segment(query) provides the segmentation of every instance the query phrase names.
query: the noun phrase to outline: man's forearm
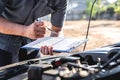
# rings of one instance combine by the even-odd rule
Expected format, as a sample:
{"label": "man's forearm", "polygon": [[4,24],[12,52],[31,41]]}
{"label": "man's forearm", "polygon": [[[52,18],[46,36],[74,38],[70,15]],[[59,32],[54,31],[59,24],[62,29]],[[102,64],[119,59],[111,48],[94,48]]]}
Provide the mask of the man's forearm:
{"label": "man's forearm", "polygon": [[18,24],[16,23],[11,22],[1,17],[0,18],[0,33],[7,34],[15,35],[20,36],[27,37],[32,39],[36,39],[39,38],[44,37],[46,30],[46,28],[45,30],[46,24],[45,26],[43,22],[35,23],[34,21],[33,23],[27,26]]}
{"label": "man's forearm", "polygon": [[64,33],[63,32],[62,27],[57,27],[52,25],[52,30],[55,30],[53,31],[58,32],[56,33],[58,34],[54,33],[51,32],[51,35],[49,36],[56,37],[64,37]]}
{"label": "man's forearm", "polygon": [[52,24],[52,30],[54,30],[56,32],[60,32],[62,29],[62,27],[53,26]]}
{"label": "man's forearm", "polygon": [[9,21],[1,17],[0,18],[0,33],[7,34],[16,35],[20,36],[24,36],[24,30],[25,26],[23,25],[17,24]]}

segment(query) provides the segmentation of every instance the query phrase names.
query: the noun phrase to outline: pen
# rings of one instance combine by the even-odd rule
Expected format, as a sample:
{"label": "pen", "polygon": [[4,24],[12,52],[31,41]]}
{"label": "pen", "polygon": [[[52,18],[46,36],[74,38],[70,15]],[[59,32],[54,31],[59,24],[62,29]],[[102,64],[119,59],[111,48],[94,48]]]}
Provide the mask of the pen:
{"label": "pen", "polygon": [[[51,29],[47,27],[46,28],[53,33],[58,34],[58,33]],[[41,22],[42,21],[41,18],[38,18],[34,21],[37,22]]]}

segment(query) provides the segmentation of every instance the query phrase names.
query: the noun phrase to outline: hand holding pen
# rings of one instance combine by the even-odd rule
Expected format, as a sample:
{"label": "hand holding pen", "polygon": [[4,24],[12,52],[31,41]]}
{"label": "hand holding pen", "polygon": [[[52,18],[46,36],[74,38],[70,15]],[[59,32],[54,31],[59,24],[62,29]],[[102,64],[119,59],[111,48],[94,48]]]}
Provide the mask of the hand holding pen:
{"label": "hand holding pen", "polygon": [[[46,29],[50,31],[55,34],[59,34],[58,33],[51,29],[46,26]],[[41,18],[38,18],[34,21],[37,22],[42,22]]]}
{"label": "hand holding pen", "polygon": [[46,24],[45,26],[44,22],[41,22],[37,23],[33,22],[32,24],[25,26],[24,24],[23,30],[21,34],[22,34],[22,36],[32,39],[35,39],[44,37],[46,32]]}

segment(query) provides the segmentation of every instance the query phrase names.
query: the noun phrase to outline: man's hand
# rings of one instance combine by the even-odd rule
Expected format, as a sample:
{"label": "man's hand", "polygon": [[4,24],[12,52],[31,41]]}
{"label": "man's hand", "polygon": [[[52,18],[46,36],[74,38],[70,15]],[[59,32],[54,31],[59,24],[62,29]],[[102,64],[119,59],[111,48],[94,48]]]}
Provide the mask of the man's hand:
{"label": "man's hand", "polygon": [[29,37],[27,38],[35,39],[44,37],[46,31],[46,27],[45,29],[46,25],[43,23],[45,22],[35,22],[30,25],[26,27],[25,26],[24,32],[25,30],[24,36]]}
{"label": "man's hand", "polygon": [[42,46],[40,50],[40,52],[44,55],[53,55],[53,47],[49,46]]}

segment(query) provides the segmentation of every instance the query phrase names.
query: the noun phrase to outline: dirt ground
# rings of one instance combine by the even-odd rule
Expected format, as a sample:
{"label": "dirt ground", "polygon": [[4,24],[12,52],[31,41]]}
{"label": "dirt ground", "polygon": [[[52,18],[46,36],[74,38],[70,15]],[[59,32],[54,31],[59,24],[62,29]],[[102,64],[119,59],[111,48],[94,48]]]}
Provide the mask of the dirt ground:
{"label": "dirt ground", "polygon": [[[120,21],[104,20],[98,20],[96,21],[91,21],[91,26],[90,24],[88,39],[89,39],[86,46],[85,50],[89,50],[97,48],[108,45],[116,43],[120,41],[119,38],[120,40]],[[73,38],[84,39],[86,36],[86,34],[88,26],[88,21],[86,20],[81,20],[79,21],[66,21],[63,29],[64,33],[64,36],[68,38]],[[85,45],[83,45],[81,46],[74,51],[81,51],[83,50],[83,46]],[[50,25],[49,23],[46,25]]]}
{"label": "dirt ground", "polygon": [[[90,24],[88,39],[89,39],[87,43],[86,50],[94,49],[97,48],[111,44],[113,44],[119,42],[120,36],[120,21],[112,21],[104,20],[100,20],[98,21],[91,21],[91,26]],[[83,39],[86,37],[86,34],[88,26],[88,21],[80,20],[82,21],[66,21],[65,24],[64,29],[64,33],[65,37],[74,37],[78,38]],[[82,50],[82,49],[81,47],[76,50],[78,51]]]}

